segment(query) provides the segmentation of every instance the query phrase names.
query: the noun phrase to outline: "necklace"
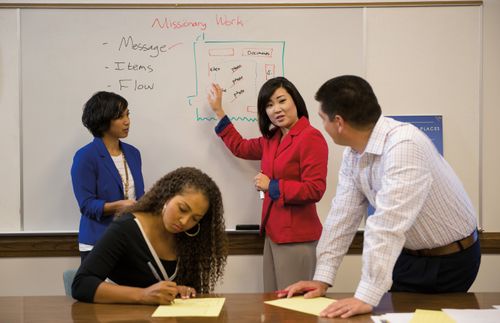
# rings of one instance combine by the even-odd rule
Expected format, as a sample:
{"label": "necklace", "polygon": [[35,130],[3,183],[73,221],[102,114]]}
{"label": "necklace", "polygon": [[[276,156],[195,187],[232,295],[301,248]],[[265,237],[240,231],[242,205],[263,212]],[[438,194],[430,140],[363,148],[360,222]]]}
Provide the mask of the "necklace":
{"label": "necklace", "polygon": [[[124,153],[122,151],[122,157],[125,173],[125,179],[124,181],[122,177],[122,180],[124,188],[124,199],[126,199],[127,200],[129,196],[128,197],[129,185],[129,177],[127,165]],[[120,175],[121,177],[121,174]]]}

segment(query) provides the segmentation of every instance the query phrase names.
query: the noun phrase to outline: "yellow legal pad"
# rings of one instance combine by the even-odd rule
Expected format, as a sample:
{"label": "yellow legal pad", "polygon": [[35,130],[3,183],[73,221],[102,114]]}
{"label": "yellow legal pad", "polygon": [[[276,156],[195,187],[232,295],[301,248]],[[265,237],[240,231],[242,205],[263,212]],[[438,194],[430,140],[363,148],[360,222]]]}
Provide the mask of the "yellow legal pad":
{"label": "yellow legal pad", "polygon": [[320,297],[308,299],[306,299],[302,296],[297,296],[290,298],[285,298],[264,302],[267,304],[284,308],[305,313],[314,315],[319,316],[320,312],[333,302],[337,301],[336,300],[324,297]]}
{"label": "yellow legal pad", "polygon": [[438,323],[456,323],[456,321],[449,316],[444,312],[440,311],[429,310],[425,310],[417,309],[414,314],[410,322],[411,323],[425,323],[429,322]]}
{"label": "yellow legal pad", "polygon": [[174,304],[168,305],[160,305],[151,316],[154,317],[218,317],[226,299],[224,298],[193,298],[189,299],[176,299]]}

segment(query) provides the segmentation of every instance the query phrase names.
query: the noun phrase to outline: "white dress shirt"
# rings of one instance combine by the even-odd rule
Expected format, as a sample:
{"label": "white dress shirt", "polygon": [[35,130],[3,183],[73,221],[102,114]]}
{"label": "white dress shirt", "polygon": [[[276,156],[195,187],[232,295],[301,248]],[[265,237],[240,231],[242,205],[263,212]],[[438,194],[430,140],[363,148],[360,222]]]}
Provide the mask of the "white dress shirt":
{"label": "white dress shirt", "polygon": [[413,125],[381,116],[375,125],[364,152],[360,154],[348,147],[344,152],[342,163],[339,173],[337,189],[317,247],[317,265],[314,279],[333,285],[338,268],[351,243],[363,217],[367,215],[368,202],[375,207],[375,212],[366,219],[362,260],[362,275],[355,294],[356,298],[374,306],[378,305],[384,293],[388,291],[392,284],[392,272],[396,261],[403,247],[415,250],[439,247],[461,239],[471,234],[477,227],[476,215],[472,204],[459,179],[450,166],[438,152],[429,138]]}

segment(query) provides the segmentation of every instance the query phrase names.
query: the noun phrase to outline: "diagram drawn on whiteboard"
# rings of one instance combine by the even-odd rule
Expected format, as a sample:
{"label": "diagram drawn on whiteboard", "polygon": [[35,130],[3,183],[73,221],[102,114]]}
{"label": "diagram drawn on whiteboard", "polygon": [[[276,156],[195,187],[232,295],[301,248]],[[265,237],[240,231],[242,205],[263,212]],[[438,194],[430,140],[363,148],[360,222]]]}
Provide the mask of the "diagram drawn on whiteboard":
{"label": "diagram drawn on whiteboard", "polygon": [[206,41],[193,42],[196,89],[195,94],[188,97],[188,102],[195,114],[196,121],[211,121],[217,119],[206,102],[206,88],[212,83],[217,83],[223,88],[223,106],[229,118],[233,121],[253,122],[257,121],[257,98],[259,89],[264,82],[271,78],[284,75],[284,59],[285,41]]}

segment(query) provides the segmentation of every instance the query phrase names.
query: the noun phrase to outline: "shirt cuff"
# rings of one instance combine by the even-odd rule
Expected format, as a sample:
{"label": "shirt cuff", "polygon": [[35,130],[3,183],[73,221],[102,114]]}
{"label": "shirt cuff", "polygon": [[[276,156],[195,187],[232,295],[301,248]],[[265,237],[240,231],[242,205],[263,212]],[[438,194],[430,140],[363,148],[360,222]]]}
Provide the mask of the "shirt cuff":
{"label": "shirt cuff", "polygon": [[105,217],[104,212],[104,210],[105,200],[98,200],[94,203],[96,203],[95,207],[96,211],[95,210],[96,214],[95,217],[98,222],[99,222],[103,221]]}
{"label": "shirt cuff", "polygon": [[378,305],[384,294],[387,290],[377,287],[365,282],[361,281],[358,286],[356,291],[354,297],[362,301],[375,307]]}
{"label": "shirt cuff", "polygon": [[279,180],[275,179],[273,179],[270,181],[269,188],[269,195],[270,197],[273,201],[278,199],[280,196],[279,184]]}
{"label": "shirt cuff", "polygon": [[226,114],[218,123],[215,128],[215,132],[218,134],[222,132],[231,122],[228,116]]}
{"label": "shirt cuff", "polygon": [[325,283],[331,286],[333,286],[333,282],[335,275],[335,274],[332,270],[331,266],[325,265],[327,266],[323,266],[319,264],[317,264],[317,265],[313,279],[315,281],[320,281]]}

